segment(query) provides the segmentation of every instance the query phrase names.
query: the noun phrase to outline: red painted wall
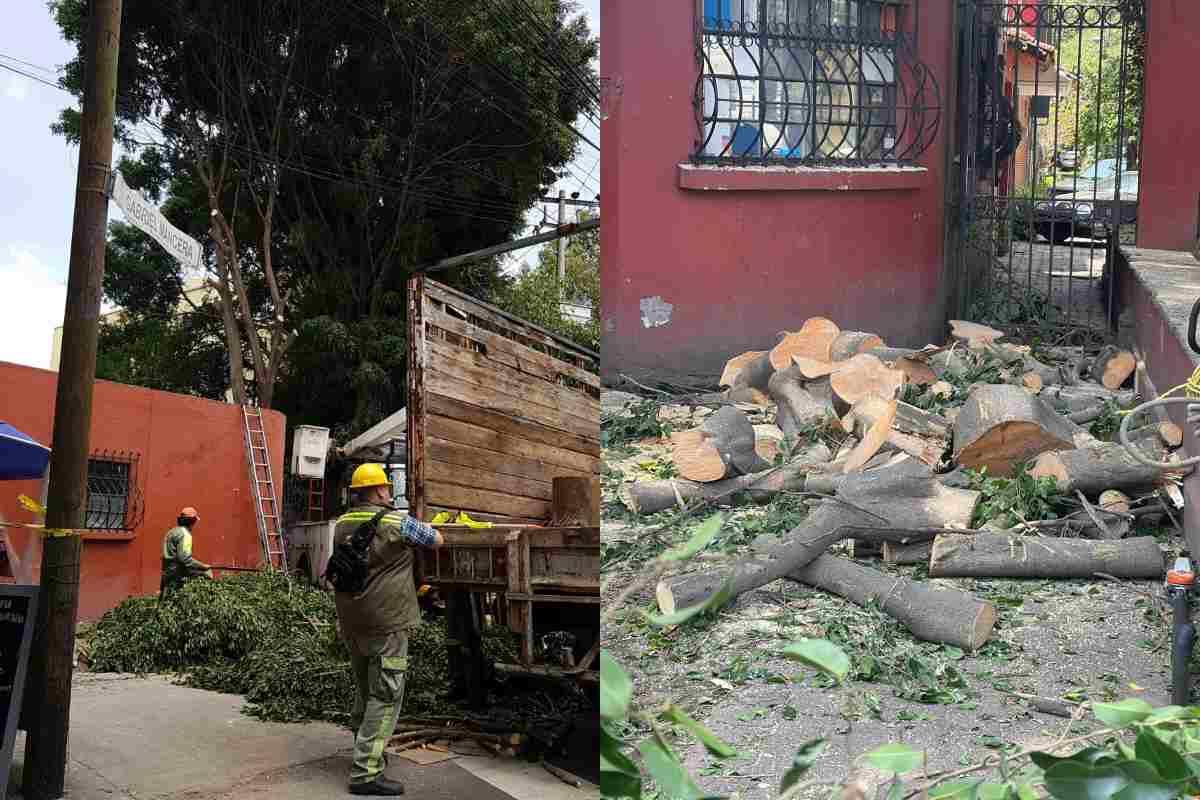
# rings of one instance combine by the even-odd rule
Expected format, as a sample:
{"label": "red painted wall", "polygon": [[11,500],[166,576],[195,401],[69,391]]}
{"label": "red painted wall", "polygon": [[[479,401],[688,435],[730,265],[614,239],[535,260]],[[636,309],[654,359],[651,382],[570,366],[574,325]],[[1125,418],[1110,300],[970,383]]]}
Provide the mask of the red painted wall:
{"label": "red painted wall", "polygon": [[1145,73],[1145,107],[1142,137],[1142,161],[1139,179],[1138,243],[1141,247],[1170,250],[1191,250],[1196,238],[1197,216],[1200,211],[1200,107],[1194,99],[1194,72],[1200,61],[1200,4],[1195,0],[1150,0],[1147,4],[1147,51]]}
{"label": "red painted wall", "polygon": [[[944,170],[952,51],[953,0],[926,0],[921,5],[919,57],[933,72],[940,87],[943,110],[938,136],[920,159],[928,170],[919,189],[770,191],[689,191],[678,188],[677,165],[689,159],[697,133],[693,96],[697,76],[695,3],[684,1],[604,0],[601,10],[604,31],[601,59],[605,88],[601,170],[605,203],[601,242],[603,374],[609,381],[620,374],[714,380],[727,357],[746,350],[770,348],[781,330],[797,330],[808,316],[827,316],[844,328],[876,331],[894,345],[921,345],[942,339],[945,313],[942,290]],[[647,328],[641,321],[641,299],[657,297],[673,306],[669,324]]]}
{"label": "red painted wall", "polygon": [[[201,561],[229,566],[256,566],[260,560],[259,542],[244,453],[241,412],[238,406],[103,381],[96,381],[89,451],[122,450],[138,453],[137,481],[146,498],[143,522],[124,541],[105,533],[85,534],[81,576],[79,619],[95,619],[129,596],[157,593],[159,585],[161,544],[164,533],[173,526],[182,506],[196,506],[201,518],[193,533],[194,553]],[[52,440],[57,373],[0,362],[0,418],[48,446]],[[19,493],[39,498],[42,484],[37,481],[0,482],[0,513],[7,521],[28,522],[33,520],[15,501]],[[263,413],[276,481],[282,477],[285,417],[276,411]],[[27,529],[8,529],[16,555],[24,557],[30,543]]]}

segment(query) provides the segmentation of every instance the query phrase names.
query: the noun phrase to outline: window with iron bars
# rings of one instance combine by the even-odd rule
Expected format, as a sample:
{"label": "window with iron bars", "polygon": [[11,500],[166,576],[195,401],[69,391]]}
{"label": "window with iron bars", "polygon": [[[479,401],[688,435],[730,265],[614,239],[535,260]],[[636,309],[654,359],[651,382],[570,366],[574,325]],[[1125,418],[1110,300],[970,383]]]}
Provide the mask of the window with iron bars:
{"label": "window with iron bars", "polygon": [[693,161],[829,165],[909,164],[932,143],[940,118],[940,98],[936,78],[915,57],[919,0],[702,0],[698,41],[700,76],[697,90],[700,130]]}
{"label": "window with iron bars", "polygon": [[140,493],[137,489],[136,478],[137,455],[126,453],[101,452],[91,456],[88,461],[86,510],[84,528],[95,531],[131,531],[139,524],[141,516]]}

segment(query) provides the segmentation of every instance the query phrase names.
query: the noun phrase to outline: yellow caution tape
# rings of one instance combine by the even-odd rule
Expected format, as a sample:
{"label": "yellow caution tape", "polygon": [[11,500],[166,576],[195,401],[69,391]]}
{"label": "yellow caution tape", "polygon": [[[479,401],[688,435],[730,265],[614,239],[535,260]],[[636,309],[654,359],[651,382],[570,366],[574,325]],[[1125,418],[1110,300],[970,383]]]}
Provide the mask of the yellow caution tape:
{"label": "yellow caution tape", "polygon": [[[40,523],[24,523],[4,522],[0,521],[0,528],[9,527],[15,527],[42,531],[42,536],[50,538],[63,538],[80,535],[81,531],[70,529],[48,528]],[[42,504],[26,495],[20,494],[17,499],[19,504],[26,510],[32,513],[45,516],[47,509]]]}
{"label": "yellow caution tape", "polygon": [[471,528],[489,528],[493,527],[493,523],[473,520],[464,512],[460,512],[456,521],[456,524],[465,525]]}
{"label": "yellow caution tape", "polygon": [[[1185,382],[1159,395],[1158,399],[1164,399],[1183,390],[1188,398],[1200,398],[1200,367],[1198,367]],[[1132,409],[1117,412],[1119,416],[1126,416],[1132,413]]]}
{"label": "yellow caution tape", "polygon": [[450,512],[443,511],[435,515],[430,522],[431,525],[442,525],[451,523],[453,516]]}
{"label": "yellow caution tape", "polygon": [[18,496],[18,503],[29,512],[37,514],[45,514],[47,509],[37,501],[24,494]]}
{"label": "yellow caution tape", "polygon": [[494,527],[493,523],[473,520],[464,512],[459,512],[456,518],[451,512],[443,511],[435,515],[430,522],[431,525],[463,525],[472,528],[480,529]]}

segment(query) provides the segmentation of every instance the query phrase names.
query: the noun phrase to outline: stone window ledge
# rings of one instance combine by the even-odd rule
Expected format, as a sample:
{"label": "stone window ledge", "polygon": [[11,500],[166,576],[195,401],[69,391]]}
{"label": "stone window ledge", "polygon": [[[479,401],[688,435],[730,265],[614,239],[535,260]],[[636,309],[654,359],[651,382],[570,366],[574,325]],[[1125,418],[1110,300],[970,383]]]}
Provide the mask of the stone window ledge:
{"label": "stone window ledge", "polygon": [[923,188],[930,184],[929,169],[922,167],[884,166],[876,167],[819,167],[698,165],[689,163],[679,163],[677,170],[678,188],[691,191],[909,191]]}

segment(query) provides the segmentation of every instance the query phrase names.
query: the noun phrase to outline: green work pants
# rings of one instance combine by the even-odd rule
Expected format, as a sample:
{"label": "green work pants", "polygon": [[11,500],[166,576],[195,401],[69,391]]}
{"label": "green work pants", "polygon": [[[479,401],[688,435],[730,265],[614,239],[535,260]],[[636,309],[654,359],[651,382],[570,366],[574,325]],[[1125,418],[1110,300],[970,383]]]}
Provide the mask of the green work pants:
{"label": "green work pants", "polygon": [[408,636],[406,630],[372,637],[345,636],[350,653],[357,691],[352,720],[357,729],[350,779],[350,783],[363,783],[372,781],[384,770],[383,753],[394,731],[403,702],[407,668]]}

